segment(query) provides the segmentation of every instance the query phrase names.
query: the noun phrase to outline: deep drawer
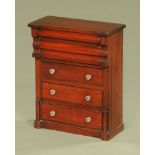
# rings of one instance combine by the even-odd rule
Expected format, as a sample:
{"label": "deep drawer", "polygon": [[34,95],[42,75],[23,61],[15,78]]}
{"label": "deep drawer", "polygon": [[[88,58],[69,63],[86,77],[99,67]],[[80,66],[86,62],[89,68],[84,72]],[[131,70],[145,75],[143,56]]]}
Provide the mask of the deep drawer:
{"label": "deep drawer", "polygon": [[70,86],[57,84],[53,83],[49,83],[43,82],[42,85],[42,98],[45,99],[49,99],[58,101],[62,101],[71,103],[75,104],[86,105],[98,107],[101,107],[102,99],[102,91],[98,90],[93,90],[81,88]]}
{"label": "deep drawer", "polygon": [[56,80],[69,81],[78,82],[88,84],[97,85],[101,86],[102,84],[102,70],[100,69],[86,67],[82,67],[74,65],[71,65],[59,63],[48,61],[42,61],[41,64],[41,76],[42,80],[46,79],[47,80],[58,79]]}
{"label": "deep drawer", "polygon": [[73,124],[81,126],[93,128],[100,129],[102,128],[102,113],[100,112],[94,111],[90,111],[78,108],[69,107],[54,105],[55,104],[50,104],[42,103],[40,106],[41,120],[52,121],[56,121],[66,123]]}
{"label": "deep drawer", "polygon": [[54,38],[66,40],[81,41],[81,42],[94,43],[99,44],[100,42],[103,46],[105,44],[106,40],[106,38],[102,38],[102,39],[101,41],[101,37],[97,36],[99,35],[91,34],[82,33],[72,32],[66,31],[54,30],[38,29],[32,29],[32,36],[35,37],[45,37]]}
{"label": "deep drawer", "polygon": [[59,51],[71,53],[77,54],[90,55],[104,57],[102,56],[107,56],[108,52],[107,53],[107,48],[104,46],[100,46],[95,44],[85,43],[77,42],[73,41],[69,41],[58,39],[41,38],[34,38],[33,43],[33,47],[36,49],[42,49],[55,51]]}

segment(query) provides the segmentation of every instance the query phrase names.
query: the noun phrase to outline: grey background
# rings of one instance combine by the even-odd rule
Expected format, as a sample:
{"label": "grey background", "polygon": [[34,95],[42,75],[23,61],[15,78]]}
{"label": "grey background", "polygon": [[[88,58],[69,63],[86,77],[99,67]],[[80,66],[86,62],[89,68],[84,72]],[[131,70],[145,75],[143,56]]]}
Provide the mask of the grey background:
{"label": "grey background", "polygon": [[[139,0],[16,0],[16,155],[54,155],[65,154],[69,155],[73,154],[90,155],[99,154],[114,155],[139,155],[139,35]],[[30,22],[46,15],[62,16],[67,17],[95,20],[122,23],[128,25],[124,31],[124,51],[123,88],[124,116],[125,130],[110,141],[106,142],[96,138],[89,137],[42,129],[33,129],[33,121],[35,117],[35,79],[34,60],[31,56],[32,52],[32,39],[30,29],[26,26]]]}

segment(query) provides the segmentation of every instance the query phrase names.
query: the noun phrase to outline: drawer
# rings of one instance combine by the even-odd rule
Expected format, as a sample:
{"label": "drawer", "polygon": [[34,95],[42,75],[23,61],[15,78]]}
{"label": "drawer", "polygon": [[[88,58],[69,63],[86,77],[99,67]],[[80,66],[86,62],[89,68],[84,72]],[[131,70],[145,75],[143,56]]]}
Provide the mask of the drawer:
{"label": "drawer", "polygon": [[109,63],[108,64],[108,59],[105,57],[101,57],[89,55],[76,54],[72,53],[57,51],[55,51],[40,49],[41,50],[35,49],[32,55],[34,57],[44,59],[51,59],[53,60],[66,62],[77,63],[89,65],[102,66],[102,68],[107,67]]}
{"label": "drawer", "polygon": [[101,86],[102,84],[102,70],[100,69],[86,67],[82,67],[78,66],[65,64],[53,62],[47,61],[42,61],[41,64],[41,76],[42,80],[47,79],[45,80],[50,80],[55,79],[65,81],[79,82],[89,84],[97,85]]}
{"label": "drawer", "polygon": [[75,104],[86,105],[98,107],[101,107],[102,99],[102,91],[98,90],[93,90],[81,88],[76,87],[72,86],[62,85],[53,83],[49,83],[43,82],[42,85],[42,98],[45,99],[49,99],[58,101],[62,101],[71,103]]}
{"label": "drawer", "polygon": [[56,121],[66,123],[73,124],[86,127],[101,129],[102,125],[102,112],[86,110],[78,108],[54,105],[55,104],[50,104],[42,103],[40,106],[40,108],[41,120],[52,121]]}
{"label": "drawer", "polygon": [[107,56],[107,48],[105,46],[101,46],[96,44],[84,43],[80,42],[70,41],[58,39],[41,38],[34,38],[33,41],[33,47],[36,49],[42,49],[55,51],[59,51],[71,53],[77,54],[90,55],[104,57],[102,56]]}
{"label": "drawer", "polygon": [[93,34],[78,33],[74,32],[63,31],[57,30],[53,30],[37,29],[32,29],[32,36],[35,37],[45,37],[54,38],[66,40],[81,41],[81,42],[94,43],[99,44],[101,42],[103,45],[105,44],[106,40],[106,38],[102,38],[102,43],[101,40],[101,38],[96,34],[97,35]]}

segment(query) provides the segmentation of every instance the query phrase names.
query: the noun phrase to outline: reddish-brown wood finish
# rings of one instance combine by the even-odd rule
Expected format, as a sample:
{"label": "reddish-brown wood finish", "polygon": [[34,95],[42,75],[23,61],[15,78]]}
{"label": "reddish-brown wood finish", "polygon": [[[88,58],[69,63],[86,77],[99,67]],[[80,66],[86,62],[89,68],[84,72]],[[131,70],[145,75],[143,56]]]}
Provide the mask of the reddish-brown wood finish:
{"label": "reddish-brown wood finish", "polygon": [[118,33],[108,38],[108,42],[107,42],[109,49],[110,52],[109,57],[110,62],[109,69],[109,76],[110,82],[109,86],[110,86],[109,102],[109,106],[111,110],[109,112],[110,118],[111,116],[111,120],[109,123],[109,130],[111,130],[122,123],[122,61],[123,63],[122,57],[123,59],[122,47],[123,43],[122,42],[123,33],[121,32]]}
{"label": "reddish-brown wood finish", "polygon": [[[102,127],[102,113],[97,111],[93,111],[81,109],[73,107],[62,106],[58,105],[50,104],[50,105],[45,103],[43,104],[41,104],[40,110],[41,116],[41,120],[54,121],[61,122],[69,124],[74,124],[80,126],[82,126],[92,128],[101,129]],[[91,117],[92,121],[87,123],[86,120],[87,117]],[[51,111],[53,111],[55,112],[55,116],[51,117],[50,114]]]}
{"label": "reddish-brown wood finish", "polygon": [[[102,99],[102,91],[96,90],[87,89],[81,88],[70,86],[63,85],[52,83],[50,83],[42,82],[42,98],[45,99],[49,99],[53,100],[69,102],[74,104],[78,104],[94,106],[101,107]],[[50,90],[54,90],[57,92],[53,95],[50,94]],[[87,96],[91,96],[91,97],[90,101],[86,101],[85,98]],[[73,92],[75,93],[72,93]]]}
{"label": "reddish-brown wood finish", "polygon": [[41,80],[40,75],[40,59],[36,59],[35,61],[35,65],[36,77],[36,121],[39,121],[40,119],[40,111],[39,113],[40,109],[40,105],[41,93],[41,89],[40,78]]}
{"label": "reddish-brown wood finish", "polygon": [[[61,31],[52,30],[36,29],[32,29],[32,36],[35,37],[44,37],[62,39],[69,40],[78,41],[92,43],[100,43],[100,37],[96,35],[97,36],[89,34],[84,34],[71,32]],[[105,38],[102,42],[102,45],[106,44],[105,43]]]}
{"label": "reddish-brown wood finish", "polygon": [[[36,119],[34,124],[36,128],[42,128],[51,129],[90,136],[101,138],[103,140],[109,140],[123,130],[124,126],[122,112],[123,108],[122,104],[122,91],[123,45],[123,29],[126,25],[110,23],[85,20],[64,18],[61,17],[47,16],[29,24],[32,30],[33,44],[36,69]],[[91,75],[91,80],[86,80],[86,75]],[[55,72],[51,74],[49,70],[53,68]],[[50,93],[50,89],[55,91],[54,95]],[[86,96],[90,97],[89,101],[86,100]]]}
{"label": "reddish-brown wood finish", "polygon": [[[55,79],[63,81],[71,81],[80,83],[84,83],[88,84],[99,85],[99,87],[102,83],[102,79],[103,79],[102,75],[102,71],[103,70],[89,67],[80,67],[76,65],[71,65],[59,63],[54,62],[45,60],[41,62],[41,77],[43,81],[45,79],[50,80]],[[92,77],[92,79],[88,80],[86,79],[85,75],[91,75]],[[55,69],[55,73],[54,74],[50,74],[49,71],[51,69]]]}
{"label": "reddish-brown wood finish", "polygon": [[94,21],[78,19],[65,18],[61,17],[49,16],[45,16],[47,17],[44,17],[28,24],[28,26],[37,29],[44,29],[55,30],[59,30],[64,31],[71,32],[75,33],[76,32],[80,33],[97,35],[98,34],[104,36],[108,36],[113,34],[122,30],[125,26],[124,24],[120,24],[104,22]]}
{"label": "reddish-brown wood finish", "polygon": [[100,66],[107,67],[108,63],[107,64],[107,59],[104,57],[92,56],[88,55],[74,54],[66,52],[52,51],[40,49],[41,50],[35,49],[34,48],[33,56],[36,57],[46,59],[58,60],[62,60],[64,62],[65,60],[66,64],[68,62],[72,62],[84,64],[88,64],[91,65],[89,64]]}
{"label": "reddish-brown wood finish", "polygon": [[51,121],[40,121],[38,124],[38,128],[43,128],[55,130],[68,132],[73,133],[79,134],[87,136],[91,136],[100,138],[101,136],[101,130],[97,129],[90,128],[84,127],[79,126],[70,124]]}
{"label": "reddish-brown wood finish", "polygon": [[82,43],[70,41],[66,41],[58,39],[41,38],[37,39],[35,39],[37,38],[33,39],[33,47],[37,49],[38,48],[48,50],[52,50],[66,52],[81,54],[88,55],[102,56],[106,56],[107,54],[107,52],[106,47],[102,46],[99,46],[94,44]]}

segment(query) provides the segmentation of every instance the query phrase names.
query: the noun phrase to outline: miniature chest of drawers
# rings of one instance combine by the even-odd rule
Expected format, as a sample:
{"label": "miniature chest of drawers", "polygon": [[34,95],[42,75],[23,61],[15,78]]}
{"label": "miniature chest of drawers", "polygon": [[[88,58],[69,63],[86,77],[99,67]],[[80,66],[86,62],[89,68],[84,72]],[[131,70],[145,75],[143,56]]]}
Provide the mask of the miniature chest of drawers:
{"label": "miniature chest of drawers", "polygon": [[33,125],[37,128],[43,128],[56,130],[91,136],[100,138],[103,140],[108,140],[123,130],[122,111],[122,75],[123,29],[126,25],[110,23],[86,20],[66,18],[50,16],[46,16],[27,25],[31,28],[33,40],[33,57],[35,57],[36,79],[36,119]]}

